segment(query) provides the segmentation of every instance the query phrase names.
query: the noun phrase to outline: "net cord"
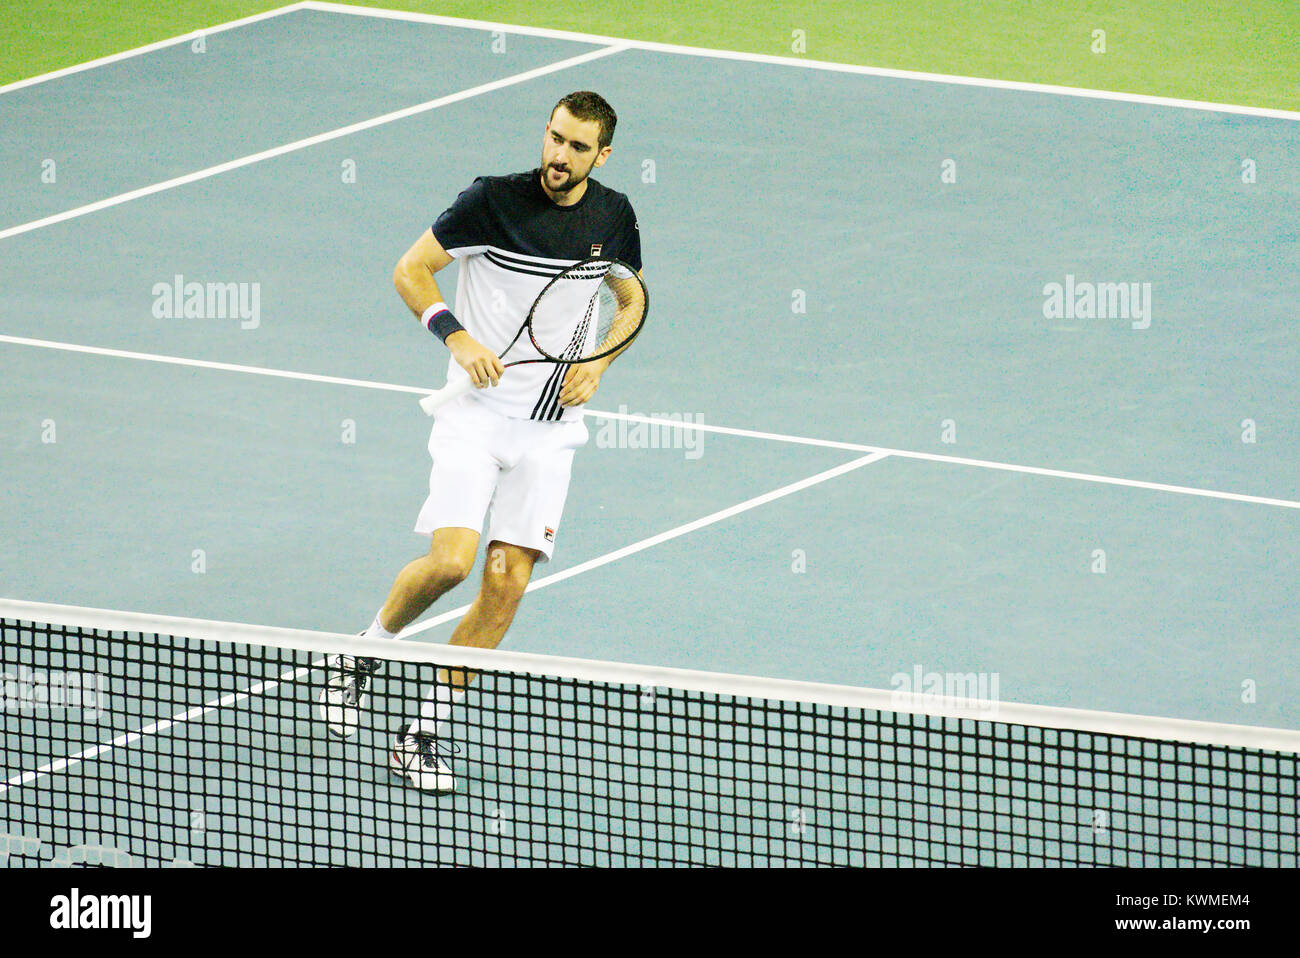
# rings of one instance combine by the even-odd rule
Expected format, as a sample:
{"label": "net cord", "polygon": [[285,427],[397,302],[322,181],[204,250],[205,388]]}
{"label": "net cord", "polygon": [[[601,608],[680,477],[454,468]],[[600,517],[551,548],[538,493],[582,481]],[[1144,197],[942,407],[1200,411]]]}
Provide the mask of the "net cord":
{"label": "net cord", "polygon": [[957,701],[925,694],[556,656],[496,649],[482,649],[399,640],[387,641],[334,633],[35,602],[0,598],[0,619],[100,631],[157,634],[214,642],[295,649],[324,654],[344,653],[400,661],[575,679],[601,683],[696,691],[739,698],[811,703],[892,713],[904,713],[1199,744],[1300,753],[1300,731],[1008,702]]}

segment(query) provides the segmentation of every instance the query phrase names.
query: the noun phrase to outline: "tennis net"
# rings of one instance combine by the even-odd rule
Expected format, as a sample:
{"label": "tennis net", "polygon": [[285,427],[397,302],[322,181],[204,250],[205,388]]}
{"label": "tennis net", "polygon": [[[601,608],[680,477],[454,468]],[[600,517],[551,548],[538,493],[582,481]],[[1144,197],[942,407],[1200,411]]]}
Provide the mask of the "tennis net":
{"label": "tennis net", "polygon": [[[309,866],[500,865],[894,866],[903,865],[1297,866],[1297,732],[993,703],[952,703],[889,692],[307,632],[2,600],[3,768],[0,864]],[[473,668],[479,681],[450,717],[454,792],[423,792],[389,770],[391,743],[439,678],[439,666]],[[341,739],[327,729],[316,704],[327,656],[343,653],[384,659],[355,736]]]}

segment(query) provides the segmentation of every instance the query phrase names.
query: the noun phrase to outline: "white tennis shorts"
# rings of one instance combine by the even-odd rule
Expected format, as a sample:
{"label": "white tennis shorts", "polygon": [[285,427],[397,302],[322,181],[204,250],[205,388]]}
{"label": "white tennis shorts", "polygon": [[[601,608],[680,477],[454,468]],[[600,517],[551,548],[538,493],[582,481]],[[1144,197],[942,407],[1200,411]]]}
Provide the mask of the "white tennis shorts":
{"label": "white tennis shorts", "polygon": [[414,531],[430,535],[439,528],[466,528],[481,533],[489,507],[488,539],[539,551],[543,562],[550,559],[568,491],[573,455],[589,440],[585,421],[547,422],[509,418],[490,410],[470,393],[437,410],[429,441],[432,464],[429,495],[419,514]]}

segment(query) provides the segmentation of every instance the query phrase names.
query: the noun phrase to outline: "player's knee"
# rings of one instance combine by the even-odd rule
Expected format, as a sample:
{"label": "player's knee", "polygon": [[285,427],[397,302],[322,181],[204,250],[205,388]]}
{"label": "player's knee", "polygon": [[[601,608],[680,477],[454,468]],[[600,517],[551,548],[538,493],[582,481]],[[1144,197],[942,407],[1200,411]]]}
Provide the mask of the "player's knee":
{"label": "player's knee", "polygon": [[473,557],[465,557],[453,554],[431,556],[428,571],[428,581],[431,588],[446,588],[459,584],[469,575],[473,564]]}

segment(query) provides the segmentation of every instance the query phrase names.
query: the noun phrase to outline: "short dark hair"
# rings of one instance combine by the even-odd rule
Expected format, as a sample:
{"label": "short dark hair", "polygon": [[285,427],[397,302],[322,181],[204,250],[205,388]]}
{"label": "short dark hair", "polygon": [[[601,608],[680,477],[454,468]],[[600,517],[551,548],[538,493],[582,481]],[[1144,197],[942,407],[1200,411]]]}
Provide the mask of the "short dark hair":
{"label": "short dark hair", "polygon": [[578,91],[569,94],[559,100],[552,112],[551,117],[562,106],[578,120],[586,122],[595,122],[599,124],[598,146],[602,149],[611,145],[617,121],[617,116],[614,110],[604,98],[595,92],[587,91]]}

